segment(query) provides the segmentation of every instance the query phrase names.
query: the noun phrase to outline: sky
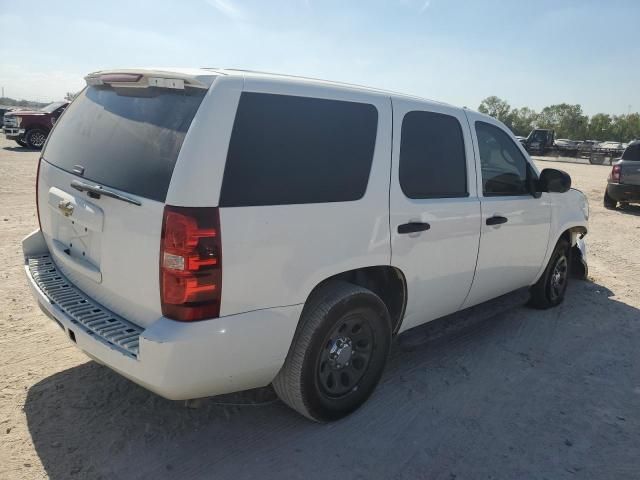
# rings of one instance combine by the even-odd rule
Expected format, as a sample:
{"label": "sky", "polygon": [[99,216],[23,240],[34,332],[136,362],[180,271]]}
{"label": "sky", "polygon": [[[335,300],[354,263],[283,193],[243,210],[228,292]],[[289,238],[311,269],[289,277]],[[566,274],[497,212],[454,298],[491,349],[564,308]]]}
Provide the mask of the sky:
{"label": "sky", "polygon": [[516,107],[527,106],[538,110],[547,105],[559,103],[581,104],[586,114],[600,113],[621,114],[640,109],[640,1],[504,0],[341,0],[182,0],[99,1],[81,0],[29,0],[27,9],[22,1],[0,0],[0,84],[8,97],[44,101],[60,100],[66,92],[81,90],[86,73],[106,68],[156,66],[245,68],[341,81],[402,92],[476,109],[483,98],[495,94]]}

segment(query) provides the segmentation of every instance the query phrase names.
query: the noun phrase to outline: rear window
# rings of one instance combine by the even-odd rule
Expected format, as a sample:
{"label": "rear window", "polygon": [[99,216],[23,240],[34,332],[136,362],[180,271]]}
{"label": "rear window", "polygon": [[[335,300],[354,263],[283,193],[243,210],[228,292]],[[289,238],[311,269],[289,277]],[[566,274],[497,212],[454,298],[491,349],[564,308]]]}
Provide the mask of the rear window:
{"label": "rear window", "polygon": [[351,201],[361,198],[366,191],[375,145],[378,118],[377,109],[371,104],[281,95],[244,92],[241,96],[231,137],[219,204],[226,207],[272,205]]}
{"label": "rear window", "polygon": [[164,201],[176,161],[186,133],[205,94],[202,90],[189,88],[179,91],[154,88],[135,88],[87,87],[68,108],[56,126],[43,155],[45,160],[66,171],[72,172],[75,166],[85,167],[83,177],[101,184],[157,201]]}
{"label": "rear window", "polygon": [[624,160],[636,161],[640,161],[640,142],[637,143],[629,144],[623,153],[621,158]]}

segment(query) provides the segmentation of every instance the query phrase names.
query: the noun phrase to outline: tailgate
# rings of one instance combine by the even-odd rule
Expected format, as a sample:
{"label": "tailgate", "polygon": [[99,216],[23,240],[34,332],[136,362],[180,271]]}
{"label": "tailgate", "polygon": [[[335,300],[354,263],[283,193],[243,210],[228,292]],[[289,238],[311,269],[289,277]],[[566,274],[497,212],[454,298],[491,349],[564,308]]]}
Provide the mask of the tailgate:
{"label": "tailgate", "polygon": [[102,305],[141,326],[146,326],[161,317],[159,291],[159,249],[164,203],[140,198],[140,206],[102,195],[99,199],[93,199],[71,187],[72,182],[78,178],[43,160],[40,170],[38,193],[41,227],[51,255],[58,267],[75,286]]}
{"label": "tailgate", "polygon": [[618,164],[621,168],[621,184],[640,185],[640,142],[634,141],[629,144],[622,155],[621,160]]}
{"label": "tailgate", "polygon": [[636,185],[640,186],[640,161],[623,161],[619,163],[621,167],[621,183],[629,185]]}
{"label": "tailgate", "polygon": [[162,316],[159,287],[159,258],[163,212],[168,188],[182,143],[206,90],[185,88],[181,90],[135,85],[124,85],[99,84],[87,87],[70,106],[58,122],[44,150],[38,177],[38,200],[41,228],[53,260],[68,279],[83,292],[115,313],[144,328]]}

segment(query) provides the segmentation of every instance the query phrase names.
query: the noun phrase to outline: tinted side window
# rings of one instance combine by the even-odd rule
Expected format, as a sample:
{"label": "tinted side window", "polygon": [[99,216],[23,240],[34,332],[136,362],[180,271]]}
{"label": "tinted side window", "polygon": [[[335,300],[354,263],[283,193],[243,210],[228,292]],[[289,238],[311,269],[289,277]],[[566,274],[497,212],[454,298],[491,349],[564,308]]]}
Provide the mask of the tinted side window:
{"label": "tinted side window", "polygon": [[374,152],[378,117],[377,109],[370,104],[283,95],[244,92],[241,96],[231,137],[221,192],[220,205],[229,207],[351,201],[361,198],[366,190]]}
{"label": "tinted side window", "polygon": [[622,158],[623,160],[640,161],[640,142],[638,143],[633,143],[629,144],[623,153]]}
{"label": "tinted side window", "polygon": [[483,186],[483,192],[485,196],[509,195],[529,195],[529,178],[530,174],[527,160],[509,136],[498,127],[482,122],[476,122],[475,125],[480,155]]}
{"label": "tinted side window", "polygon": [[416,199],[429,198],[458,197],[467,196],[466,161],[462,129],[457,119],[449,115],[422,111],[412,111],[405,115],[402,122],[399,173],[400,186],[407,197]]}

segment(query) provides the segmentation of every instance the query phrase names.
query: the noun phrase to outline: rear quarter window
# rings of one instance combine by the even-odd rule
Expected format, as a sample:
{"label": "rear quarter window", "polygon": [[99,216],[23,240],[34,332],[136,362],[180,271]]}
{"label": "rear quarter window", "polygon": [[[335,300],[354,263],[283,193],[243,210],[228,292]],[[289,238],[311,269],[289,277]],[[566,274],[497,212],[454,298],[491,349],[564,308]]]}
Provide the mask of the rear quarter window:
{"label": "rear quarter window", "polygon": [[220,207],[298,204],[353,201],[362,198],[366,191],[375,147],[378,118],[377,109],[371,104],[294,96],[244,92],[241,96],[232,132],[221,190]]}

